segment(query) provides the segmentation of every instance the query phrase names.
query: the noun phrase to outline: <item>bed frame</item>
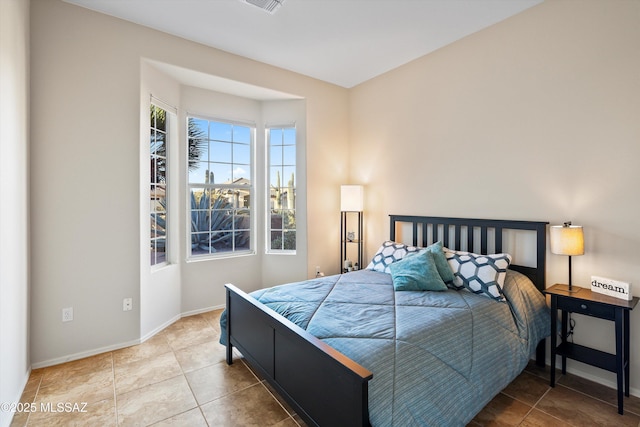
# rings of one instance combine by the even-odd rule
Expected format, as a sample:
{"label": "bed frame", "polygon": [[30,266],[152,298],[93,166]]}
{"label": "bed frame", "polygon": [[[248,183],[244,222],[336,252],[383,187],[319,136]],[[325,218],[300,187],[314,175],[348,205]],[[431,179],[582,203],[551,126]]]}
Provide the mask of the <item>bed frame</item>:
{"label": "bed frame", "polygon": [[[227,343],[226,358],[228,365],[233,363],[232,348],[236,347],[253,368],[268,381],[302,418],[309,426],[370,426],[368,412],[368,383],[373,377],[372,373],[231,284],[226,284],[226,299],[227,321],[226,335]],[[502,252],[504,230],[527,230],[535,232],[536,250],[536,267],[528,267],[511,264],[510,268],[527,275],[541,292],[545,289],[546,222],[452,218],[397,215],[390,215],[390,239],[395,241],[398,234],[410,228],[414,245],[425,247],[439,240],[451,249],[473,251],[486,254],[489,248],[495,249],[491,253]],[[545,365],[545,339],[537,345],[536,362],[541,366]]]}

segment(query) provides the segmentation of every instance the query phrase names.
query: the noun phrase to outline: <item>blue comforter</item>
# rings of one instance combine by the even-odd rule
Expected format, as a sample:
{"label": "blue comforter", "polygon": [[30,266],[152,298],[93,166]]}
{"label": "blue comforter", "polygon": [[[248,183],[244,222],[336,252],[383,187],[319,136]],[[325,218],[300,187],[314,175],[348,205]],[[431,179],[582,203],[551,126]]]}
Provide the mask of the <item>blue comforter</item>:
{"label": "blue comforter", "polygon": [[549,314],[544,298],[526,277],[514,271],[509,271],[503,289],[508,302],[498,302],[487,297],[464,291],[449,290],[440,292],[417,291],[395,292],[390,275],[376,271],[362,270],[357,272],[294,283],[256,291],[251,295],[372,372],[373,378],[369,384],[369,412],[372,426],[464,426],[498,393],[524,369],[540,340],[549,334]]}

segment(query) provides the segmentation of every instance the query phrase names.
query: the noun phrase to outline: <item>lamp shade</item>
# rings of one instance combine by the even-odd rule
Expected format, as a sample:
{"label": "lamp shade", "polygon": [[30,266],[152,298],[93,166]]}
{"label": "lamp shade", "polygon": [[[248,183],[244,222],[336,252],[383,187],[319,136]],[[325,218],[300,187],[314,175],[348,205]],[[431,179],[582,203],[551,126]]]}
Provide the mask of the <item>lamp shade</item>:
{"label": "lamp shade", "polygon": [[571,256],[584,254],[584,244],[583,227],[570,224],[566,225],[550,226],[550,240],[551,252],[554,254],[567,255]]}
{"label": "lamp shade", "polygon": [[363,186],[359,185],[341,185],[341,211],[356,211],[360,212],[363,211],[364,200],[363,195]]}

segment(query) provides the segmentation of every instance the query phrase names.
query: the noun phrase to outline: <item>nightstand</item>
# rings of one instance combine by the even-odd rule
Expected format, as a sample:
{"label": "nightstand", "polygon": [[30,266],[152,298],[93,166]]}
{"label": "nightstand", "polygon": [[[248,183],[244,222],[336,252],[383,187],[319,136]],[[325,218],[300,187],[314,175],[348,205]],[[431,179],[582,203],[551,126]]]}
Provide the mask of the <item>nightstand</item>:
{"label": "nightstand", "polygon": [[[566,359],[570,358],[617,374],[618,414],[623,414],[623,388],[625,396],[629,396],[629,387],[630,323],[629,318],[630,312],[638,302],[639,298],[635,297],[630,301],[620,299],[593,292],[589,289],[583,288],[574,288],[573,293],[566,292],[566,286],[557,284],[543,291],[551,296],[551,364],[550,383],[551,387],[555,387],[555,375],[556,355],[560,355],[562,359],[562,373],[566,375]],[[615,322],[616,349],[614,354],[609,353],[566,341],[568,316],[569,312],[586,315]],[[557,345],[557,310],[561,310],[561,343]]]}

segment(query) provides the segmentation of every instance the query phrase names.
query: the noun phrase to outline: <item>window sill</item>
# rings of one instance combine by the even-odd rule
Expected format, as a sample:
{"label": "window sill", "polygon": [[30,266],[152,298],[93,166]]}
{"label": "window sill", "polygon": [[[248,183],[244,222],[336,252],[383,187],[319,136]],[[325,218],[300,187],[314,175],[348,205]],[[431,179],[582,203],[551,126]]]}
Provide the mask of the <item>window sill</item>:
{"label": "window sill", "polygon": [[255,251],[250,250],[248,251],[241,251],[228,253],[216,254],[207,254],[191,256],[186,259],[186,263],[194,263],[206,261],[224,260],[225,259],[238,258],[252,256],[256,255]]}

